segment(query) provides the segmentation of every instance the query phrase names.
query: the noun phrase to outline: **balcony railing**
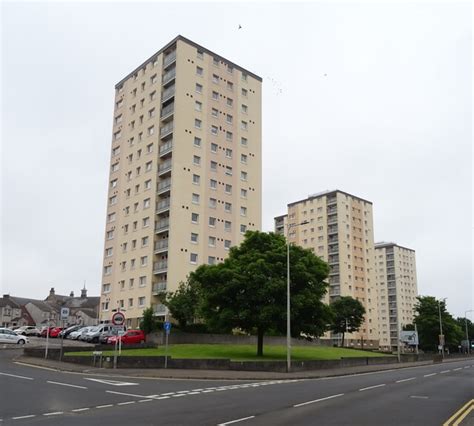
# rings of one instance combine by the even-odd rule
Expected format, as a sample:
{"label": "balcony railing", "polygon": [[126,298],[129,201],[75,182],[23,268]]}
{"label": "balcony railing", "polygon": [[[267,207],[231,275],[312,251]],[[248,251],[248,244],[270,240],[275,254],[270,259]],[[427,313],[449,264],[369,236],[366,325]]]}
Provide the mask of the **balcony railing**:
{"label": "balcony railing", "polygon": [[328,208],[327,211],[328,214],[337,213],[337,208]]}
{"label": "balcony railing", "polygon": [[168,239],[161,239],[163,240],[156,241],[154,245],[154,249],[155,253],[163,251],[165,251],[168,249],[169,241]]}
{"label": "balcony railing", "polygon": [[336,226],[331,226],[329,227],[328,228],[328,235],[333,235],[338,233],[338,227]]}
{"label": "balcony railing", "polygon": [[163,75],[162,82],[162,84],[165,84],[174,79],[176,75],[176,70],[175,68],[171,70]]}
{"label": "balcony railing", "polygon": [[167,290],[167,283],[165,280],[164,282],[154,283],[152,289],[153,294],[157,294],[166,292]]}
{"label": "balcony railing", "polygon": [[165,305],[161,304],[156,304],[151,306],[153,306],[153,311],[155,315],[165,315],[167,311],[167,309]]}
{"label": "balcony railing", "polygon": [[328,263],[330,264],[334,263],[338,263],[339,261],[339,256],[337,255],[333,255],[331,256],[332,255],[328,256]]}
{"label": "balcony railing", "polygon": [[328,249],[328,254],[331,254],[338,253],[339,249],[339,248],[338,244],[334,244],[336,245],[329,246]]}
{"label": "balcony railing", "polygon": [[156,273],[163,272],[167,270],[168,266],[168,262],[165,260],[163,261],[159,261],[154,263],[153,268],[153,272]]}
{"label": "balcony railing", "polygon": [[164,211],[169,210],[170,206],[170,199],[168,198],[166,199],[161,201],[156,204],[156,213],[159,213]]}
{"label": "balcony railing", "polygon": [[174,112],[174,103],[172,103],[166,106],[166,107],[162,109],[161,113],[161,117],[162,119],[170,115]]}
{"label": "balcony railing", "polygon": [[159,147],[159,152],[160,156],[166,155],[168,153],[172,151],[173,145],[172,141],[169,141]]}
{"label": "balcony railing", "polygon": [[174,50],[165,57],[164,58],[163,62],[163,66],[166,67],[172,63],[176,60],[176,50]]}
{"label": "balcony railing", "polygon": [[337,215],[333,215],[329,217],[328,218],[328,222],[327,220],[328,225],[335,224],[338,222]]}
{"label": "balcony railing", "polygon": [[161,232],[169,228],[169,219],[164,219],[159,221],[158,221],[155,227],[155,232]]}
{"label": "balcony railing", "polygon": [[336,204],[337,202],[337,197],[332,197],[334,198],[327,198],[327,205]]}
{"label": "balcony railing", "polygon": [[169,171],[172,167],[172,163],[171,160],[168,160],[163,163],[159,164],[158,169],[158,173],[161,174],[162,174]]}
{"label": "balcony railing", "polygon": [[160,129],[160,137],[163,137],[173,132],[173,122],[171,122],[164,126]]}
{"label": "balcony railing", "polygon": [[171,187],[171,178],[169,178],[165,180],[158,183],[158,194],[165,192]]}
{"label": "balcony railing", "polygon": [[162,102],[164,102],[174,96],[175,92],[175,87],[174,85],[170,87],[163,91],[162,96]]}

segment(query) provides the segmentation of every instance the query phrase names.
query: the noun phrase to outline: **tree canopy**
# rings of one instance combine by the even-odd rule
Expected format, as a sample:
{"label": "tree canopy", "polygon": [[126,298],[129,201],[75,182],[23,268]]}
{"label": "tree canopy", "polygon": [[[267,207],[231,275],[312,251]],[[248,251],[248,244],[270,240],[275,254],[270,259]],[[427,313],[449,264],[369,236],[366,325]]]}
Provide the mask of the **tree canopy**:
{"label": "tree canopy", "polygon": [[344,342],[345,332],[351,332],[358,331],[364,320],[364,316],[366,312],[364,307],[361,302],[349,296],[345,296],[336,300],[331,304],[331,308],[333,315],[331,330],[335,333],[342,333],[342,346],[344,346]]}
{"label": "tree canopy", "polygon": [[[201,265],[190,276],[189,284],[194,287],[199,295],[199,312],[201,317],[211,328],[226,329],[238,328],[250,333],[256,332],[258,339],[257,355],[263,355],[263,336],[270,330],[286,333],[287,263],[285,238],[280,235],[255,231],[248,231],[241,245],[231,248],[229,255],[222,263],[215,265]],[[309,250],[294,245],[290,246],[291,332],[292,336],[298,336],[302,333],[319,336],[326,330],[331,318],[330,308],[321,301],[327,290],[326,278],[329,272],[329,266]]]}

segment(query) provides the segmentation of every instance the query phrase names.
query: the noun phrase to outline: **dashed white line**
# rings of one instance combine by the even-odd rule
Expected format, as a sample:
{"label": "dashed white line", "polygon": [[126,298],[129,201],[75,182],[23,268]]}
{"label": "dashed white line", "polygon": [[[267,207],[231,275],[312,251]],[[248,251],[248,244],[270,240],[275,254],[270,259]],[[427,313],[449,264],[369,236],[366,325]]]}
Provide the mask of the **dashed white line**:
{"label": "dashed white line", "polygon": [[185,390],[176,392],[178,394],[188,393],[191,391],[187,390]]}
{"label": "dashed white line", "polygon": [[380,385],[376,385],[363,388],[359,389],[359,391],[364,391],[372,389],[382,387],[387,385],[385,384],[378,384]]}
{"label": "dashed white line", "polygon": [[175,392],[171,392],[167,393],[160,394],[164,396],[171,395],[175,394]]}
{"label": "dashed white line", "polygon": [[154,400],[152,399],[142,399],[144,400],[139,400],[138,403],[150,402]]}
{"label": "dashed white line", "polygon": [[457,368],[453,369],[453,371],[458,371],[462,369],[462,367]]}
{"label": "dashed white line", "polygon": [[113,407],[113,404],[107,404],[105,405],[101,405],[94,407],[98,409]]}
{"label": "dashed white line", "polygon": [[129,401],[125,402],[117,403],[118,406],[120,406],[134,404],[137,402],[135,401]]}
{"label": "dashed white line", "polygon": [[82,389],[88,389],[87,387],[76,385],[64,383],[51,381],[47,381],[47,383],[58,385],[70,387]]}
{"label": "dashed white line", "polygon": [[214,392],[214,389],[210,389],[202,391],[202,393],[207,393]]}
{"label": "dashed white line", "polygon": [[441,371],[440,374],[444,374],[449,372],[452,370],[443,370],[445,371]]}
{"label": "dashed white line", "polygon": [[36,415],[24,415],[26,416],[22,416],[12,417],[12,420],[17,420],[31,418],[36,417]]}
{"label": "dashed white line", "polygon": [[256,416],[251,416],[247,417],[238,419],[223,423],[218,424],[218,426],[224,426],[232,424],[243,421],[251,419],[255,417]]}
{"label": "dashed white line", "polygon": [[439,374],[437,373],[432,373],[424,375],[424,377],[429,377]]}
{"label": "dashed white line", "polygon": [[124,393],[115,391],[110,391],[108,390],[104,392],[114,394],[120,395],[129,396],[140,398],[146,398],[149,396],[144,395],[132,394],[128,393]]}
{"label": "dashed white line", "polygon": [[64,413],[61,411],[56,412],[44,413],[43,416],[49,416],[60,415]]}
{"label": "dashed white line", "polygon": [[81,412],[90,410],[90,408],[86,407],[84,408],[73,409],[70,411],[75,412]]}
{"label": "dashed white line", "polygon": [[199,394],[202,392],[189,392],[188,395],[194,395]]}
{"label": "dashed white line", "polygon": [[199,392],[205,390],[201,388],[199,389],[194,389],[191,391],[195,391]]}
{"label": "dashed white line", "polygon": [[466,369],[470,368],[470,366],[465,366],[464,369]]}
{"label": "dashed white line", "polygon": [[419,399],[428,399],[428,396],[419,396],[413,395],[415,396],[410,396],[410,398]]}
{"label": "dashed white line", "polygon": [[417,378],[415,377],[410,377],[412,378],[403,379],[396,381],[396,383],[400,383],[409,381],[414,380]]}
{"label": "dashed white line", "polygon": [[28,377],[17,375],[5,373],[1,373],[0,371],[0,375],[11,377],[22,379],[29,380],[34,380],[33,378],[29,377]]}
{"label": "dashed white line", "polygon": [[335,395],[334,395],[318,399],[298,404],[293,405],[295,408],[303,406],[310,404],[319,402],[335,398],[345,395],[343,394],[337,394]]}
{"label": "dashed white line", "polygon": [[171,396],[175,398],[178,397],[183,397],[187,395],[185,394],[176,394],[174,395]]}
{"label": "dashed white line", "polygon": [[163,396],[161,397],[155,398],[159,400],[168,399],[171,397],[169,396]]}

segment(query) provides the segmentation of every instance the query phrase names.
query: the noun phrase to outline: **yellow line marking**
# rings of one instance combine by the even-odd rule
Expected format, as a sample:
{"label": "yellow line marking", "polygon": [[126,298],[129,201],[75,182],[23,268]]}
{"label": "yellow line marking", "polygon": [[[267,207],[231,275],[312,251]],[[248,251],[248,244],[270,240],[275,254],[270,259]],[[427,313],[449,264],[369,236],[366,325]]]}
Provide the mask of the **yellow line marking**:
{"label": "yellow line marking", "polygon": [[474,404],[474,399],[472,399],[465,404],[452,415],[443,425],[444,426],[451,426],[451,424],[454,420],[456,418],[461,415],[464,411],[465,410],[467,410],[470,405],[473,404]]}
{"label": "yellow line marking", "polygon": [[453,426],[457,426],[461,424],[461,423],[467,416],[470,412],[474,410],[474,405],[472,405],[456,420],[453,424]]}

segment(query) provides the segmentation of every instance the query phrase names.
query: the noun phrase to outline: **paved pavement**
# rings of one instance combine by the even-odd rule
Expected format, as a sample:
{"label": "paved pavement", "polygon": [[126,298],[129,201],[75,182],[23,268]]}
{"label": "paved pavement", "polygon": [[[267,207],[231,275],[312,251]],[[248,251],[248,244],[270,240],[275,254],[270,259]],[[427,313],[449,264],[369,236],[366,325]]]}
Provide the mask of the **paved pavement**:
{"label": "paved pavement", "polygon": [[161,378],[124,376],[125,371],[95,370],[93,375],[76,372],[63,372],[43,367],[34,367],[13,362],[14,351],[0,351],[0,424],[75,425],[122,425],[133,423],[140,425],[210,425],[243,423],[251,425],[421,425],[426,426],[442,424],[458,411],[455,421],[465,414],[460,424],[464,426],[470,422],[469,404],[463,412],[459,409],[474,398],[474,359],[361,374],[313,379],[302,378],[286,380],[276,379],[261,381],[244,380],[238,381],[165,379]]}

